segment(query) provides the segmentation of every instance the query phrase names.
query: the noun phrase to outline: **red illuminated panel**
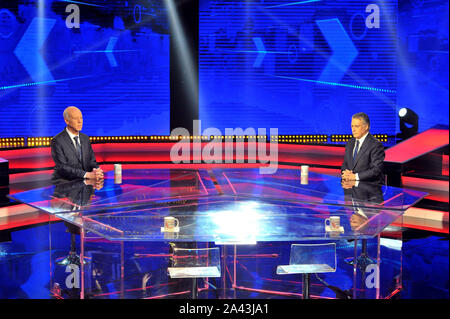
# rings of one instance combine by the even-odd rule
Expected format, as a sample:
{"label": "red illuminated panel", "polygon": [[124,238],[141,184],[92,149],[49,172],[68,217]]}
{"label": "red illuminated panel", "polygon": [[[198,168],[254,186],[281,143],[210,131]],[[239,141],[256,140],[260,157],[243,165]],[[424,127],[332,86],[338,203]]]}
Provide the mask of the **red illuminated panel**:
{"label": "red illuminated panel", "polygon": [[31,172],[23,173],[10,174],[9,179],[10,177],[10,184],[32,182],[43,180],[50,180],[53,172],[53,169],[50,170],[43,170]]}
{"label": "red illuminated panel", "polygon": [[[123,164],[121,169],[207,169],[218,168],[216,169],[225,168],[258,168],[263,165],[259,163],[250,163],[216,164],[207,164],[203,163],[199,164],[183,164]],[[340,176],[340,169],[312,167],[311,167],[308,170],[322,174],[336,176]],[[100,166],[104,172],[112,171],[114,168],[113,164],[104,164]],[[279,164],[278,167],[280,169],[300,169],[300,166],[291,165],[287,165]]]}
{"label": "red illuminated panel", "polygon": [[343,161],[345,153],[345,147],[335,146],[327,146],[305,145],[279,144],[279,162],[286,163],[304,164],[340,167]]}
{"label": "red illuminated panel", "polygon": [[430,129],[412,137],[390,148],[385,151],[386,154],[385,161],[399,163],[404,163],[425,154],[449,144],[449,131],[441,129]]}

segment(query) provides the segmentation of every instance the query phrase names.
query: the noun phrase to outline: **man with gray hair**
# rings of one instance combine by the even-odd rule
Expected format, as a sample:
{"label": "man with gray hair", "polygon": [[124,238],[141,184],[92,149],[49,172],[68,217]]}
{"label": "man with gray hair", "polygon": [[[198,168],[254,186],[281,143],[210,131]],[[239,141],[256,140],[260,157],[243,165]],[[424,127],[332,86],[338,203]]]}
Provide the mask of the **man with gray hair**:
{"label": "man with gray hair", "polygon": [[370,127],[370,121],[368,115],[361,112],[353,115],[351,123],[353,138],[349,140],[345,148],[345,155],[343,163],[341,167],[341,176],[343,181],[367,181],[379,183],[384,183],[383,167],[383,163],[385,156],[384,148],[381,142],[379,141],[369,133]]}
{"label": "man with gray hair", "polygon": [[66,128],[52,139],[51,144],[51,152],[55,165],[52,179],[56,180],[60,179],[71,180],[81,178],[96,180],[103,178],[103,172],[98,165],[88,136],[80,132],[83,125],[83,120],[81,111],[77,108],[73,106],[69,106],[64,110],[63,115],[66,124]]}

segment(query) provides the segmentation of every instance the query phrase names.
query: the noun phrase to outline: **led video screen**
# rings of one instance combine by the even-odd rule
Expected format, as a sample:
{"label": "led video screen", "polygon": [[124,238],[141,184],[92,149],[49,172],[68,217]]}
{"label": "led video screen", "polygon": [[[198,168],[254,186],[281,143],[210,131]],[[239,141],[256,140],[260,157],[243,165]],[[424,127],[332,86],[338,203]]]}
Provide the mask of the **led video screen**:
{"label": "led video screen", "polygon": [[397,101],[399,106],[408,107],[419,115],[419,131],[423,131],[438,124],[449,125],[449,2],[445,0],[399,0],[398,33],[398,82]]}

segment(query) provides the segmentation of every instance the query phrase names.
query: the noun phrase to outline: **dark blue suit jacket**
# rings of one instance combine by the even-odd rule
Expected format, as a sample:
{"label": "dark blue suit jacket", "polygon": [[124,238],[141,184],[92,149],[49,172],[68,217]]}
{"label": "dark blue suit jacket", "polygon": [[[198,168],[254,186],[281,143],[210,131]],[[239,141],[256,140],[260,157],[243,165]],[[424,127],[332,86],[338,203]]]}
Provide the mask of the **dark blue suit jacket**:
{"label": "dark blue suit jacket", "polygon": [[359,180],[364,181],[369,181],[384,184],[383,164],[385,156],[384,148],[381,142],[379,141],[369,133],[360,147],[360,149],[354,161],[353,160],[353,150],[356,141],[355,137],[349,140],[345,148],[345,155],[343,163],[341,167],[341,171],[347,169],[359,174]]}
{"label": "dark blue suit jacket", "polygon": [[83,178],[86,172],[91,172],[95,168],[99,168],[89,138],[86,134],[79,133],[82,152],[82,159],[80,160],[77,155],[75,147],[68,133],[64,130],[54,137],[51,142],[51,152],[55,165],[52,179],[62,179],[71,180],[79,178]]}

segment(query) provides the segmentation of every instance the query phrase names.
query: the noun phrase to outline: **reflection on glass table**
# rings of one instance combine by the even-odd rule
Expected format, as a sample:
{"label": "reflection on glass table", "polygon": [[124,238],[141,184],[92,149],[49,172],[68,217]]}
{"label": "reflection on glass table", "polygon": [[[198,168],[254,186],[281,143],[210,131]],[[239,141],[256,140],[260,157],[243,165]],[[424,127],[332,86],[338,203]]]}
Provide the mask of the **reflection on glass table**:
{"label": "reflection on glass table", "polygon": [[[157,170],[122,170],[122,184],[115,184],[113,172],[107,172],[103,187],[98,191],[84,181],[74,181],[12,195],[10,197],[54,215],[71,224],[96,233],[110,240],[183,241],[244,242],[316,239],[341,239],[372,238],[402,214],[405,209],[424,197],[426,193],[360,182],[351,188],[343,187],[339,178],[310,172],[308,185],[300,184],[299,170],[278,170],[276,174],[262,176],[257,169],[203,170],[185,170],[161,169]],[[180,223],[178,232],[161,232],[164,217],[176,217]],[[340,220],[343,232],[327,231],[323,223],[329,216]],[[366,212],[359,215],[357,210]]]}
{"label": "reflection on glass table", "polygon": [[197,278],[216,278],[221,276],[220,257],[220,251],[218,247],[212,248],[174,248],[172,258],[173,262],[172,267],[168,267],[168,270],[170,278],[191,278],[192,280],[191,295],[192,299],[197,299],[198,295],[198,287]]}
{"label": "reflection on glass table", "polygon": [[24,192],[8,195],[12,199],[27,204],[51,214],[66,212],[89,210],[106,207],[127,206],[138,205],[142,203],[156,203],[175,200],[182,198],[208,196],[216,193],[215,187],[206,171],[184,170],[156,169],[154,170],[124,170],[122,176],[122,183],[118,184],[114,182],[114,172],[107,172],[101,188],[97,189],[86,180],[79,180],[58,182],[54,185]]}

